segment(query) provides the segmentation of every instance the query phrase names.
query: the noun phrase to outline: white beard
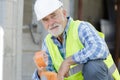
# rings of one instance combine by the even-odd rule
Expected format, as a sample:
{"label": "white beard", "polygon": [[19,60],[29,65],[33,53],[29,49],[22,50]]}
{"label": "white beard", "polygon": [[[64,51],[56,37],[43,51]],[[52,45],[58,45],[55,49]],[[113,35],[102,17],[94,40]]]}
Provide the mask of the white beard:
{"label": "white beard", "polygon": [[48,32],[52,35],[56,37],[57,37],[63,33],[64,29],[62,26],[62,25],[55,23],[54,25],[49,27]]}

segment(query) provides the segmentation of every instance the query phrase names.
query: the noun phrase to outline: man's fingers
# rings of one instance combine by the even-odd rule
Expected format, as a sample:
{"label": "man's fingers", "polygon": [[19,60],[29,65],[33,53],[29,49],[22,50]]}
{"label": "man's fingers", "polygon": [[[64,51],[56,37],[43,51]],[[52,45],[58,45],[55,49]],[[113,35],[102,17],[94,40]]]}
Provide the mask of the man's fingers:
{"label": "man's fingers", "polygon": [[38,67],[39,72],[40,71],[43,71],[45,69],[42,67]]}

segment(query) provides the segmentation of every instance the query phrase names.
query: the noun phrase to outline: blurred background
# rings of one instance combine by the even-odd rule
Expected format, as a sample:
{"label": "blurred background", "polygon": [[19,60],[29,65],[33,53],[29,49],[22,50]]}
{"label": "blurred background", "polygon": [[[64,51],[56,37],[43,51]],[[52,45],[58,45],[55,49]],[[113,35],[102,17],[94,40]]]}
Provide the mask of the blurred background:
{"label": "blurred background", "polygon": [[[47,33],[44,29],[41,23],[36,21],[36,17],[33,8],[35,0],[0,0],[0,27],[1,25],[4,31],[4,35],[3,39],[4,45],[2,46],[0,43],[0,48],[3,47],[3,50],[4,51],[0,52],[0,57],[2,57],[0,63],[1,67],[0,71],[1,77],[0,75],[0,80],[32,80],[32,75],[36,67],[33,61],[33,58],[34,52],[41,49],[41,44],[44,38]],[[120,71],[120,0],[62,0],[64,4],[64,6],[68,13],[68,17],[69,16],[73,17],[73,19],[78,19],[88,21],[93,24],[98,31],[102,31],[105,35],[106,37],[105,39],[112,55],[114,60],[116,64]]]}

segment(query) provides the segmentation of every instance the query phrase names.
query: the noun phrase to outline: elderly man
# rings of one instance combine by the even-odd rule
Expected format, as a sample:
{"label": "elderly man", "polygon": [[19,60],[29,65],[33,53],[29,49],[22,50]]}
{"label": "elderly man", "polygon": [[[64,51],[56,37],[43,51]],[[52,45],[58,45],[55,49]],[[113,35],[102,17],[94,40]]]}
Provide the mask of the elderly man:
{"label": "elderly man", "polygon": [[[46,68],[46,70],[50,71],[54,71],[58,73],[58,80],[115,80],[119,80],[119,74],[116,67],[115,67],[114,63],[110,54],[107,46],[103,38],[103,34],[95,30],[95,28],[89,23],[84,21],[80,21],[78,20],[74,21],[71,17],[67,17],[67,13],[63,7],[62,8],[63,4],[58,0],[37,0],[35,3],[34,9],[37,17],[37,20],[42,22],[44,26],[44,27],[48,32],[49,33],[46,37],[42,45],[42,50],[44,50],[48,55],[48,60],[49,58],[48,65]],[[38,73],[44,69],[42,66],[42,68],[38,68],[34,73],[33,76],[33,80],[40,80]],[[111,69],[112,67],[112,71]]]}

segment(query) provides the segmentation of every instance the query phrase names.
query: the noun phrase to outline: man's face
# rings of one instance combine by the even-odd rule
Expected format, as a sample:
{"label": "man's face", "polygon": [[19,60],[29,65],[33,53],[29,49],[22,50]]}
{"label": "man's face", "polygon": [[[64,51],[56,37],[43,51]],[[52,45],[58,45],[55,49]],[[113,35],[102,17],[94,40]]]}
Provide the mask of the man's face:
{"label": "man's face", "polygon": [[51,34],[56,37],[57,37],[63,33],[65,27],[67,22],[66,15],[66,11],[64,9],[60,8],[61,9],[58,9],[44,18],[43,17],[42,22],[46,30]]}

